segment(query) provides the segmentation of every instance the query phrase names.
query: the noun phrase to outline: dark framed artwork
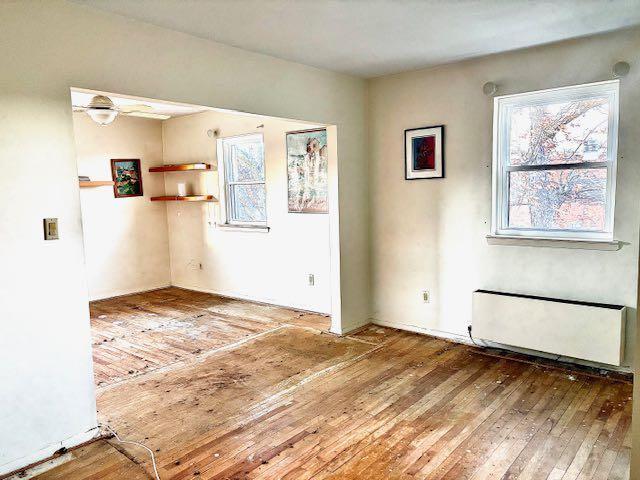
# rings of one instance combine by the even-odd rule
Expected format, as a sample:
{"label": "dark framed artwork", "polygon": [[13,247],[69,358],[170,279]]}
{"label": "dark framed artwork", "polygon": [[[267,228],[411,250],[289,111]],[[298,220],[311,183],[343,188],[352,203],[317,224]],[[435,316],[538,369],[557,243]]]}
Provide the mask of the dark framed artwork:
{"label": "dark framed artwork", "polygon": [[405,130],[405,179],[409,180],[437,178],[444,178],[444,125],[439,125]]}
{"label": "dark framed artwork", "polygon": [[288,185],[288,213],[328,213],[328,158],[327,135],[326,129],[314,129],[301,131],[287,132],[286,137]]}
{"label": "dark framed artwork", "polygon": [[143,191],[141,170],[140,159],[111,159],[112,178],[114,182],[114,196],[117,198],[123,198],[139,196],[143,196]]}

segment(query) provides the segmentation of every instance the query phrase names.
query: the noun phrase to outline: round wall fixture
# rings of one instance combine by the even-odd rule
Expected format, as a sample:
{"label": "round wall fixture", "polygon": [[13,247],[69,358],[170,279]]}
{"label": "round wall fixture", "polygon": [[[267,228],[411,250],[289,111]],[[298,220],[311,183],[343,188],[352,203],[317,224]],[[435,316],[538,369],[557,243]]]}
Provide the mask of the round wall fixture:
{"label": "round wall fixture", "polygon": [[491,82],[488,82],[483,85],[483,93],[488,96],[494,96],[498,89],[498,87],[495,83]]}
{"label": "round wall fixture", "polygon": [[622,61],[620,61],[615,64],[612,69],[612,73],[614,78],[621,78],[625,76],[629,73],[630,69],[630,67],[629,63]]}

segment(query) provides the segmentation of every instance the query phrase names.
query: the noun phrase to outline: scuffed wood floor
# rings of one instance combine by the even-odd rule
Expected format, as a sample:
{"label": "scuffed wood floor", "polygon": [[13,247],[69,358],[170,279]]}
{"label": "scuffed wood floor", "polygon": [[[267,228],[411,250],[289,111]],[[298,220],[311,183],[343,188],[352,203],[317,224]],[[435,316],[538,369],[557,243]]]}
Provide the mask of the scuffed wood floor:
{"label": "scuffed wood floor", "polygon": [[[146,368],[142,374],[98,388],[99,418],[125,438],[143,442],[156,452],[161,479],[481,479],[628,479],[632,385],[625,381],[487,355],[476,349],[425,336],[375,327],[341,338],[323,332],[328,319],[298,317],[296,312],[200,294],[173,290],[142,295],[146,306],[137,309],[129,325],[146,325],[144,315],[159,314],[156,296],[165,297],[162,308],[174,318],[192,317],[195,311],[210,311],[229,324],[215,327],[194,321],[200,332],[189,347],[189,333],[179,332],[181,356]],[[114,439],[98,442],[72,452],[74,459],[34,478],[39,480],[152,479],[148,454],[138,447],[118,444]],[[139,300],[131,297],[104,308],[105,301],[93,306],[94,314],[123,319]],[[246,335],[233,333],[240,326],[252,325]],[[230,334],[223,342],[216,343],[218,331]],[[130,344],[149,345],[129,338]]]}
{"label": "scuffed wood floor", "polygon": [[325,330],[329,329],[330,319],[325,316],[296,311],[285,308],[231,299],[213,295],[173,287],[159,290],[93,302],[90,306],[95,381],[98,386],[108,385],[165,366],[208,350],[231,344],[273,329],[281,325],[299,325]]}

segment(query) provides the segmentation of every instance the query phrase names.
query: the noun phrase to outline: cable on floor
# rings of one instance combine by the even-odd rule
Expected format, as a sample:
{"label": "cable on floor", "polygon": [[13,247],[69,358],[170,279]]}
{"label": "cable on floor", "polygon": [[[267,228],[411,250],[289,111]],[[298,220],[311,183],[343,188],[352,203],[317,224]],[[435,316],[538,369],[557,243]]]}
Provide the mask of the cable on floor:
{"label": "cable on floor", "polygon": [[470,338],[472,343],[476,346],[481,347],[474,339],[472,335],[472,326],[470,325],[469,324],[467,328],[469,337]]}
{"label": "cable on floor", "polygon": [[105,429],[112,434],[119,443],[135,445],[143,448],[148,451],[151,457],[154,472],[156,480],[161,480],[158,471],[154,452],[150,448],[143,444],[138,442],[128,440],[124,440],[120,438],[116,431],[115,431],[108,425],[99,424],[99,426]]}

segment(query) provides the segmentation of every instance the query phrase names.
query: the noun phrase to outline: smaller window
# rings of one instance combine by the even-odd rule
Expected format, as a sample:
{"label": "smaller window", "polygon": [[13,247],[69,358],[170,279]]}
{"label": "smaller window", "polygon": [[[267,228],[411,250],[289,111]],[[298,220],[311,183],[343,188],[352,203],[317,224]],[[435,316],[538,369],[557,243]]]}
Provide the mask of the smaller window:
{"label": "smaller window", "polygon": [[494,235],[533,237],[612,240],[613,236],[618,115],[618,80],[498,97],[494,101],[493,228]]}
{"label": "smaller window", "polygon": [[266,210],[266,189],[265,178],[264,145],[262,135],[246,135],[242,136],[226,138],[219,141],[218,153],[222,152],[222,161],[218,160],[221,183],[221,189],[223,193],[223,212],[226,216],[224,223],[232,225],[247,226],[265,226],[267,221]]}

